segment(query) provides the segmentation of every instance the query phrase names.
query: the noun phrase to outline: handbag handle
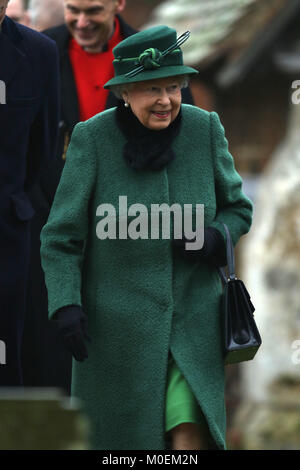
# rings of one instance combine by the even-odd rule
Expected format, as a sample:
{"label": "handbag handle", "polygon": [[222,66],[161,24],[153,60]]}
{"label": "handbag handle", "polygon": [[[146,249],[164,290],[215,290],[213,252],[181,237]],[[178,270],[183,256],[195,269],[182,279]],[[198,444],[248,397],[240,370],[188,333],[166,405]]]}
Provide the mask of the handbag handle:
{"label": "handbag handle", "polygon": [[[233,244],[229,230],[226,224],[222,223],[223,227],[224,225],[226,240],[226,253],[227,263],[228,269],[229,279],[232,280],[236,279],[235,270],[235,261]],[[223,284],[227,284],[227,278],[225,274],[224,268],[218,268],[219,273]]]}

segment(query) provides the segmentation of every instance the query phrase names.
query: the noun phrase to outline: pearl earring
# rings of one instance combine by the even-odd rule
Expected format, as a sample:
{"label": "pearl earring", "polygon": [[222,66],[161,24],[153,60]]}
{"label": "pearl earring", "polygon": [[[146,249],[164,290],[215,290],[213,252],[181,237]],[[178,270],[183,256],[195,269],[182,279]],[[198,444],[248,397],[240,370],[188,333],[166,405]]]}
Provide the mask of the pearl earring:
{"label": "pearl earring", "polygon": [[129,103],[127,102],[125,102],[124,105],[127,109],[129,107]]}

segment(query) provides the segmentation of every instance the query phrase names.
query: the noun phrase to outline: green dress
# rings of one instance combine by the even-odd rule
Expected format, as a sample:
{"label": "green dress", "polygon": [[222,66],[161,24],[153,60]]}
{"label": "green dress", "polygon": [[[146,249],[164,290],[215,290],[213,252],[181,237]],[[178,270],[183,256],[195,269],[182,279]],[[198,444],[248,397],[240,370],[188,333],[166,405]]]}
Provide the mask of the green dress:
{"label": "green dress", "polygon": [[199,405],[189,385],[177,365],[171,353],[169,351],[167,377],[166,400],[165,427],[165,431],[168,432],[174,427],[181,423],[190,422],[197,423],[202,427],[206,427],[206,421]]}

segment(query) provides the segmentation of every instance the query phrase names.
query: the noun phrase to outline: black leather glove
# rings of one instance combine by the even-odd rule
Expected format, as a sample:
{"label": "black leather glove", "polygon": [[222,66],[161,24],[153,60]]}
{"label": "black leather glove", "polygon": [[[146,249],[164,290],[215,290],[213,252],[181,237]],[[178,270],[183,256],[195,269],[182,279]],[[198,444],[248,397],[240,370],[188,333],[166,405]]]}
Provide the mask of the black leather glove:
{"label": "black leather glove", "polygon": [[198,250],[185,250],[185,242],[192,242],[196,240],[196,236],[191,240],[189,240],[184,237],[181,239],[174,239],[172,240],[174,248],[179,251],[182,255],[188,259],[199,261],[207,261],[217,266],[224,266],[227,264],[226,255],[226,246],[222,235],[220,231],[212,227],[208,227],[204,229],[204,243],[202,248]]}
{"label": "black leather glove", "polygon": [[80,306],[70,305],[59,309],[56,313],[56,318],[58,326],[58,330],[61,336],[65,346],[72,354],[76,360],[81,362],[88,357],[86,345],[84,340],[92,341],[87,334],[86,327],[87,329],[87,318]]}

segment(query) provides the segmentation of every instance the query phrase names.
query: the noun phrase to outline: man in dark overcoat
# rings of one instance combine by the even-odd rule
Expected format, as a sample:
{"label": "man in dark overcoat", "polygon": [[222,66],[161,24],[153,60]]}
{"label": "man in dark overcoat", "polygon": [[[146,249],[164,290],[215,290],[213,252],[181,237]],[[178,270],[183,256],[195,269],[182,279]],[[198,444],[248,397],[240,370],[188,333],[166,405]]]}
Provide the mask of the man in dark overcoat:
{"label": "man in dark overcoat", "polygon": [[58,57],[56,44],[45,36],[17,23],[5,16],[8,0],[0,0],[0,167],[0,339],[1,343],[0,374],[0,386],[15,386],[22,385],[21,355],[21,345],[23,332],[30,245],[30,223],[35,213],[27,194],[33,186],[42,165],[51,160],[56,152],[58,131],[59,111]]}

